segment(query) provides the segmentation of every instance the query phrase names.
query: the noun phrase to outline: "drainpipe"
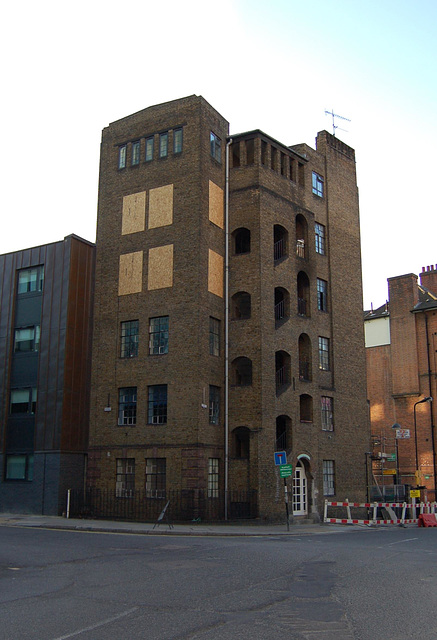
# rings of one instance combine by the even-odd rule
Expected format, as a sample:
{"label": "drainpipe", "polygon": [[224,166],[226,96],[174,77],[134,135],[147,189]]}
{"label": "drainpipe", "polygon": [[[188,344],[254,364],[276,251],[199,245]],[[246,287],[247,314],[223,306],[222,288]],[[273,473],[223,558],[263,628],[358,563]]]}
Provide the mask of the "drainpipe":
{"label": "drainpipe", "polygon": [[[433,403],[431,403],[430,412],[431,441],[432,445],[433,468],[434,490],[434,501],[437,501],[437,491],[436,462],[435,439],[433,415]],[[431,369],[429,336],[428,319],[426,310],[424,314],[425,318],[425,327],[426,335],[427,353],[428,375],[428,393],[431,398],[432,396],[432,383],[431,378],[432,374]]]}
{"label": "drainpipe", "polygon": [[225,468],[224,489],[225,493],[224,498],[224,518],[228,521],[228,487],[229,465],[229,149],[233,138],[229,138],[226,144],[225,165],[225,171],[226,175],[225,180],[225,341],[224,364],[225,368],[224,375],[224,410],[225,444]]}

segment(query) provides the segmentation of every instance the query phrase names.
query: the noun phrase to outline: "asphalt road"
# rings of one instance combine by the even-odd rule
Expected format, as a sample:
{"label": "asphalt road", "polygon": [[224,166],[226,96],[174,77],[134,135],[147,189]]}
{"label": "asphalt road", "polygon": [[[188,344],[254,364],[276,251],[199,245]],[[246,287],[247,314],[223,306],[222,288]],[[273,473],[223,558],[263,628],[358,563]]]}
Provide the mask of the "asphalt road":
{"label": "asphalt road", "polygon": [[109,640],[207,640],[249,639],[336,640],[437,640],[437,529],[417,528],[346,529],[340,533],[258,538],[176,537],[131,535],[0,527],[0,640]]}

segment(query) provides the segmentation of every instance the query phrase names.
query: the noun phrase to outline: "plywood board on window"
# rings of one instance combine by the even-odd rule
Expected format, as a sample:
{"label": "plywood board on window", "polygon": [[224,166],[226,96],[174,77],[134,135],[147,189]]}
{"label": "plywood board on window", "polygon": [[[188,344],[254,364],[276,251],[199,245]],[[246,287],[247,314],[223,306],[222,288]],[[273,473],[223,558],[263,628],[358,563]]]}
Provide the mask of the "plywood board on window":
{"label": "plywood board on window", "polygon": [[224,260],[222,256],[210,249],[209,251],[208,272],[208,291],[218,296],[223,298],[224,272]]}
{"label": "plywood board on window", "polygon": [[124,235],[144,231],[145,227],[146,197],[146,191],[145,191],[123,196],[122,225],[122,235]]}
{"label": "plywood board on window", "polygon": [[119,264],[119,295],[125,295],[142,292],[142,275],[143,255],[143,251],[140,251],[131,253],[120,255]]}
{"label": "plywood board on window", "polygon": [[217,185],[211,181],[209,181],[209,220],[218,226],[223,229],[224,227],[224,191]]}
{"label": "plywood board on window", "polygon": [[149,190],[149,203],[148,226],[149,229],[170,225],[173,223],[173,184],[171,184]]}
{"label": "plywood board on window", "polygon": [[149,250],[148,273],[148,289],[152,290],[170,287],[173,287],[173,244],[148,249]]}

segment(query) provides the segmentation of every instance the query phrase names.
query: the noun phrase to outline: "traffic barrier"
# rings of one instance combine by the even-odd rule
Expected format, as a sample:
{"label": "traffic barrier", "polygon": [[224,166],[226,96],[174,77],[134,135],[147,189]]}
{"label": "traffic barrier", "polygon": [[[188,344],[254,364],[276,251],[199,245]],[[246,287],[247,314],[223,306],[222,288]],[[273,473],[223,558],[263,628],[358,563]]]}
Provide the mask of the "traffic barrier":
{"label": "traffic barrier", "polygon": [[418,524],[419,527],[437,527],[437,521],[435,513],[430,513],[432,514],[421,514],[419,515]]}
{"label": "traffic barrier", "polygon": [[[435,503],[379,503],[375,502],[371,503],[356,503],[347,501],[341,502],[330,502],[326,500],[324,511],[324,523],[349,524],[364,524],[368,525],[385,524],[398,524],[398,525],[419,523],[419,517],[406,518],[408,508],[416,517],[418,509],[421,516],[426,515],[432,515],[437,527],[437,521],[435,516],[437,504]],[[392,517],[389,519],[378,518],[378,509],[384,509],[391,515],[395,515],[394,508],[402,509],[401,518]],[[329,507],[346,509],[346,518],[330,517],[328,514]],[[369,516],[368,518],[352,517],[351,509],[357,509],[366,510]],[[422,524],[422,526],[432,526],[426,525]],[[370,511],[372,515],[370,518]]]}

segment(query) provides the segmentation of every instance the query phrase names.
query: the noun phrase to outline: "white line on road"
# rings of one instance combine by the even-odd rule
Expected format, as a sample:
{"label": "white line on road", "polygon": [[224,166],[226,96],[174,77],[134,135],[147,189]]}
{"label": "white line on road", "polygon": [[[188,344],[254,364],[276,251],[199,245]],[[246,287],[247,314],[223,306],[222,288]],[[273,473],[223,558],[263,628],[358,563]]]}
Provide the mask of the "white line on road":
{"label": "white line on road", "polygon": [[136,611],[139,607],[135,607],[131,609],[112,617],[95,624],[79,630],[74,632],[54,639],[55,640],[67,640],[74,637],[79,635],[82,633],[96,629],[119,619],[128,615]]}
{"label": "white line on road", "polygon": [[416,540],[418,539],[417,537],[415,538],[407,539],[396,542],[390,543],[386,546],[392,546],[398,544],[407,542]]}

